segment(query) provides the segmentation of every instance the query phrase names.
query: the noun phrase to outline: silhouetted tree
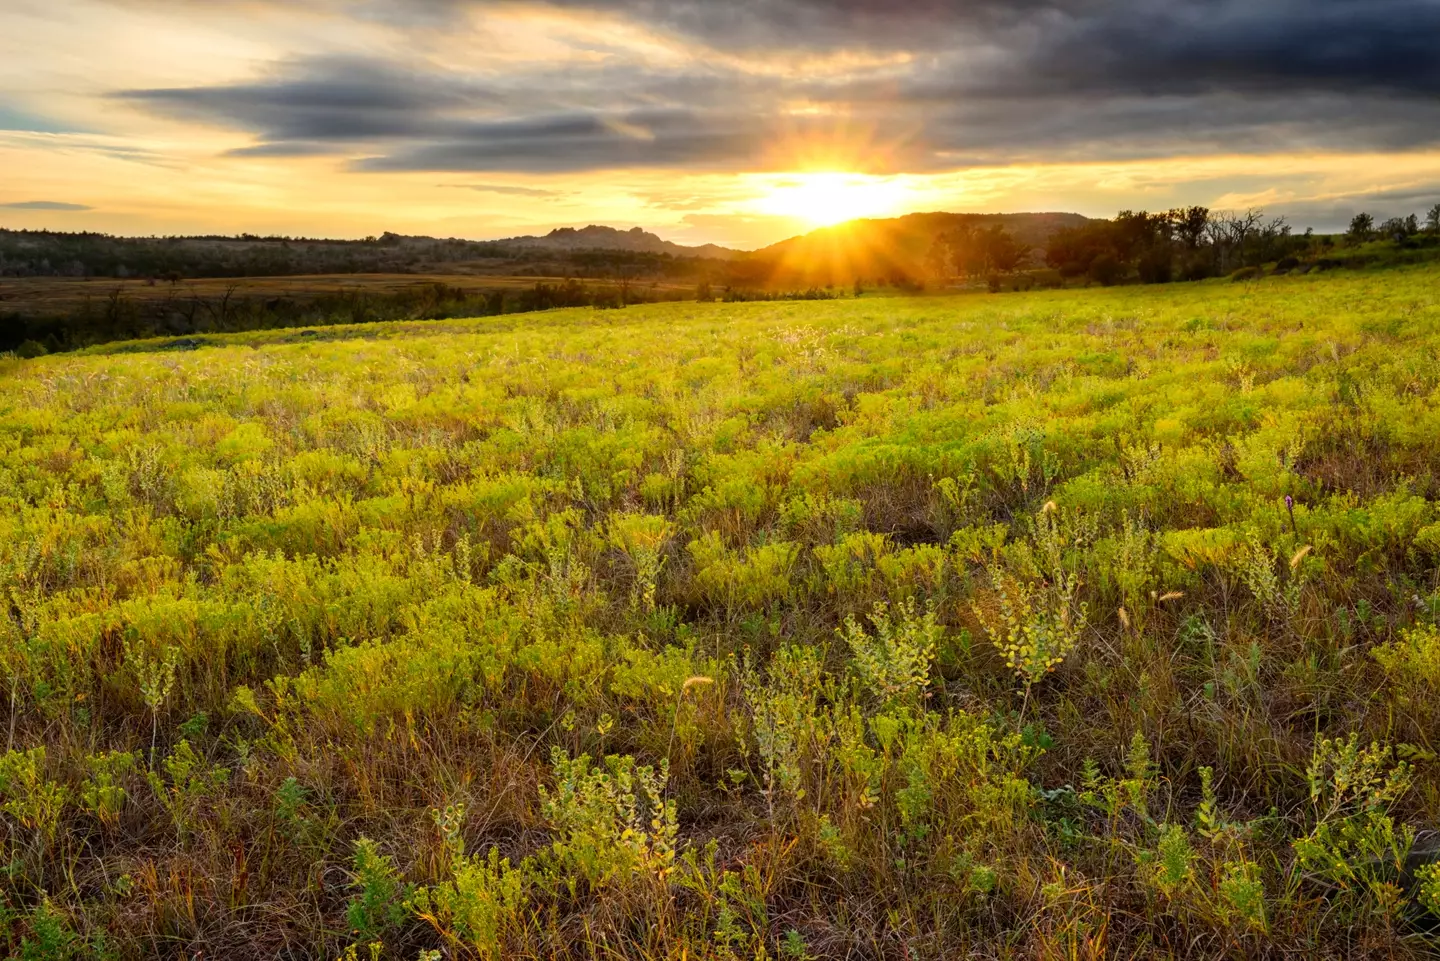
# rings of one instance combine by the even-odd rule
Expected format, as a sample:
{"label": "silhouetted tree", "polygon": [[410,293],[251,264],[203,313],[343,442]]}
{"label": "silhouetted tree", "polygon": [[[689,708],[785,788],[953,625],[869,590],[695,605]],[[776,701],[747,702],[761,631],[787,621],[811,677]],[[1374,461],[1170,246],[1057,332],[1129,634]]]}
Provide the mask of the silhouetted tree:
{"label": "silhouetted tree", "polygon": [[1187,208],[1174,208],[1166,215],[1173,228],[1175,235],[1191,250],[1196,250],[1201,245],[1210,217],[1210,209],[1202,206],[1192,206]]}
{"label": "silhouetted tree", "polygon": [[1363,212],[1357,214],[1353,217],[1346,235],[1351,242],[1360,243],[1371,239],[1374,231],[1374,219],[1372,215]]}
{"label": "silhouetted tree", "polygon": [[1381,238],[1390,239],[1399,242],[1404,241],[1420,232],[1420,224],[1418,216],[1413,213],[1405,217],[1392,218],[1386,221],[1377,229],[1377,233]]}
{"label": "silhouetted tree", "polygon": [[949,280],[955,260],[948,233],[936,236],[926,254],[925,261],[926,268],[932,277],[942,284]]}
{"label": "silhouetted tree", "polygon": [[1014,273],[1028,256],[1030,248],[1016,239],[1002,226],[997,224],[984,234],[984,254],[987,265],[1003,274]]}

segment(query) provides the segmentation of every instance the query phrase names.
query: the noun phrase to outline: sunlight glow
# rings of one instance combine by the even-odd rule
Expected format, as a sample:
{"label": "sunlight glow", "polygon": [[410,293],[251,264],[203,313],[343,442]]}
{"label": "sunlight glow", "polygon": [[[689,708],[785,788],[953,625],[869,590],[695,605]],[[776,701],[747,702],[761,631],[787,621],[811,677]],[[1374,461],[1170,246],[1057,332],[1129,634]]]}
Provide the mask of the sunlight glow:
{"label": "sunlight glow", "polygon": [[898,212],[909,192],[906,186],[894,178],[835,172],[819,172],[790,175],[776,181],[767,194],[756,202],[756,208],[760,213],[794,218],[815,227],[829,226],[858,218],[891,216]]}

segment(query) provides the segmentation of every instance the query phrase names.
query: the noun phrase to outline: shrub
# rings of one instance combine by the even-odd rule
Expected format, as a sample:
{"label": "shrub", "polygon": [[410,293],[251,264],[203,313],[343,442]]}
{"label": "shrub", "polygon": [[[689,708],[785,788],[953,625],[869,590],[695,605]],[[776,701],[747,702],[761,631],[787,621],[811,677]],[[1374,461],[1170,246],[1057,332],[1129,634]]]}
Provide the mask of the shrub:
{"label": "shrub", "polygon": [[352,858],[352,886],[358,891],[348,904],[346,918],[352,934],[362,941],[368,942],[383,938],[406,918],[405,901],[412,889],[403,883],[391,858],[381,852],[375,842],[363,837],[355,842]]}
{"label": "shrub", "polygon": [[493,846],[486,857],[459,855],[453,862],[451,880],[416,889],[406,901],[406,905],[416,916],[430,924],[452,945],[461,945],[483,961],[495,961],[509,956],[505,949],[506,939],[520,929],[522,913],[529,899],[523,870],[514,868]]}
{"label": "shrub", "polygon": [[1207,279],[1215,275],[1215,269],[1213,261],[1208,255],[1190,256],[1184,261],[1181,271],[1181,279],[1192,282]]}
{"label": "shrub", "polygon": [[[789,646],[779,649],[769,663],[769,678],[762,680],[747,660],[741,667],[741,688],[749,708],[748,732],[742,730],[742,739],[747,732],[754,741],[763,766],[763,783],[769,816],[775,818],[777,799],[786,798],[798,803],[805,795],[802,779],[801,762],[815,736],[819,722],[816,712],[823,666],[815,651],[808,648]],[[742,750],[749,750],[747,737],[742,743]]]}
{"label": "shrub", "polygon": [[1413,773],[1407,762],[1394,762],[1392,750],[1375,744],[1362,749],[1357,733],[1344,740],[1321,739],[1316,744],[1307,773],[1316,818],[1309,834],[1293,842],[1298,863],[1353,897],[1367,895],[1382,905],[1391,900],[1392,878],[1398,876],[1415,835],[1413,830],[1394,824],[1388,809],[1410,790]]}
{"label": "shrub", "polygon": [[1137,262],[1137,269],[1141,282],[1147,284],[1160,284],[1169,283],[1173,279],[1174,267],[1171,251],[1160,246],[1145,255]]}
{"label": "shrub", "polygon": [[638,764],[631,756],[607,756],[597,768],[586,754],[572,759],[558,747],[551,753],[555,787],[541,789],[541,809],[558,836],[551,847],[554,858],[567,872],[573,890],[576,881],[583,880],[595,888],[611,883],[627,883],[637,876],[665,880],[673,869],[677,831],[674,801],[664,797],[669,763],[663,761],[660,769]]}
{"label": "shrub", "polygon": [[0,798],[4,799],[2,809],[26,828],[38,832],[46,838],[53,838],[62,812],[70,797],[70,792],[65,785],[49,780],[44,771],[48,751],[42,746],[25,751],[12,750],[0,757]]}
{"label": "shrub", "polygon": [[998,615],[977,603],[971,606],[1010,668],[1023,683],[1027,691],[1047,674],[1055,670],[1078,645],[1086,620],[1086,608],[1076,600],[1080,582],[1078,574],[1066,568],[1062,553],[1062,535],[1057,508],[1051,503],[1038,514],[1036,520],[1036,537],[1043,577],[1016,576],[994,562],[987,568],[999,609]]}
{"label": "shrub", "polygon": [[882,703],[915,703],[922,697],[929,681],[929,671],[942,631],[936,620],[934,609],[928,606],[922,615],[917,612],[914,598],[909,598],[892,611],[886,603],[877,603],[868,618],[873,632],[869,634],[853,617],[847,618],[840,632],[851,650],[856,671],[865,687]]}
{"label": "shrub", "polygon": [[1092,261],[1087,271],[1087,276],[1091,281],[1107,287],[1112,286],[1120,280],[1124,273],[1124,267],[1113,255],[1103,254]]}

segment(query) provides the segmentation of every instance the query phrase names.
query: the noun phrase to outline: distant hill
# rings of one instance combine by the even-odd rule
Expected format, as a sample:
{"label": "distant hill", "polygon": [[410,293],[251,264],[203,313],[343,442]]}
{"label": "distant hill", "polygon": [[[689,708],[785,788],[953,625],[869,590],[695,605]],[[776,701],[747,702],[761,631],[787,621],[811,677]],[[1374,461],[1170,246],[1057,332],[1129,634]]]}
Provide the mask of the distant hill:
{"label": "distant hill", "polygon": [[620,277],[717,284],[721,286],[795,288],[923,276],[925,256],[936,236],[966,223],[988,226],[999,222],[1024,243],[1040,248],[1057,229],[1086,223],[1084,216],[1056,213],[991,215],[928,213],[883,220],[861,220],[809,233],[751,253],[713,245],[690,247],[667,241],[638,227],[624,230],[599,225],[556,229],[545,235],[485,241],[409,236],[389,232],[363,240],[332,240],[292,237],[224,236],[126,238],[94,233],[0,230],[0,277],[249,277],[349,273],[451,273],[532,276]]}
{"label": "distant hill", "polygon": [[886,280],[898,277],[919,277],[925,274],[925,258],[936,237],[966,225],[984,228],[999,224],[1020,241],[1038,250],[1057,230],[1084,225],[1090,218],[1071,213],[959,214],[937,212],[913,214],[891,219],[857,220],[805,234],[754,252],[748,259],[766,264],[771,283],[784,285],[847,284],[857,279]]}
{"label": "distant hill", "polygon": [[496,242],[506,246],[561,251],[594,250],[615,250],[642,253],[666,254],[676,257],[728,260],[740,256],[741,252],[712,244],[695,247],[683,246],[663,239],[638,227],[624,230],[603,226],[591,225],[583,228],[559,228],[542,237],[532,236],[512,238]]}

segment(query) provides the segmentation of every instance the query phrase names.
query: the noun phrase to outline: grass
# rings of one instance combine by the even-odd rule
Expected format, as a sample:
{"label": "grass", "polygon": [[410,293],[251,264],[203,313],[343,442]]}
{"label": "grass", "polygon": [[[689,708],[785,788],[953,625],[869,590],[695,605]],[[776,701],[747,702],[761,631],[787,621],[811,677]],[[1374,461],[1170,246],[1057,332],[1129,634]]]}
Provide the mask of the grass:
{"label": "grass", "polygon": [[[426,273],[418,274],[344,274],[304,276],[217,278],[152,282],[146,279],[0,278],[0,307],[29,317],[74,312],[89,305],[97,309],[115,295],[140,304],[198,299],[206,302],[217,301],[229,295],[238,301],[281,298],[307,299],[329,295],[383,296],[422,290],[438,284],[469,293],[487,293],[497,290],[522,290],[533,287],[537,282],[564,283],[564,278],[541,276],[501,276],[478,273]],[[693,291],[695,286],[657,282],[656,287],[669,291]],[[586,285],[606,290],[619,286],[614,280],[586,280]],[[650,281],[633,285],[648,288]]]}
{"label": "grass", "polygon": [[0,944],[17,957],[932,958],[1435,956],[1440,707],[1440,269],[1228,283],[941,298],[650,307],[214,336],[185,353],[148,341],[0,365],[0,636],[6,752],[0,759]]}

